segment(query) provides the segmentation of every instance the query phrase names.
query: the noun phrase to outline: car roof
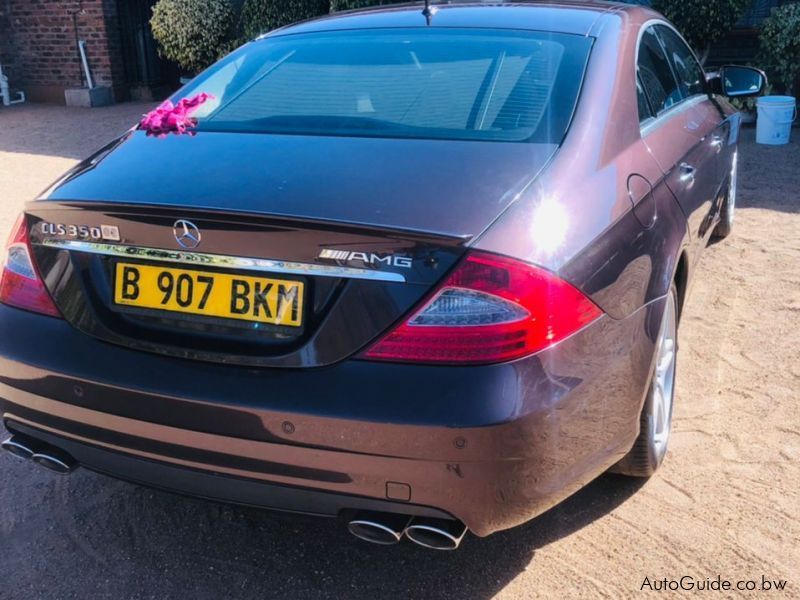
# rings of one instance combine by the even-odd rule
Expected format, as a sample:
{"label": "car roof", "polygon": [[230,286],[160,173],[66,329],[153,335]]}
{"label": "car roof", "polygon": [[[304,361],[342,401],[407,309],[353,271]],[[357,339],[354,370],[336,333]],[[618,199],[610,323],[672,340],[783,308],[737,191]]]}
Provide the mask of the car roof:
{"label": "car roof", "polygon": [[520,29],[584,35],[591,35],[593,30],[604,15],[622,12],[643,12],[656,14],[640,6],[595,0],[517,1],[490,3],[480,0],[460,0],[456,2],[430,2],[435,11],[428,24],[423,12],[424,2],[387,5],[341,12],[292,25],[273,31],[263,37],[312,32],[363,29],[424,27],[455,28]]}

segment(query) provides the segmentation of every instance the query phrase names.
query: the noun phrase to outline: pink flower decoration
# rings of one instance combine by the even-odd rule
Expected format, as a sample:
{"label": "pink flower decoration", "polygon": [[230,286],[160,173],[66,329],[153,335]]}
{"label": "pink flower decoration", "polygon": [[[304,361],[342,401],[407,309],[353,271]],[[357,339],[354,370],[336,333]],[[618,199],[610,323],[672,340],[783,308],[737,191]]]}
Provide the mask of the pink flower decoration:
{"label": "pink flower decoration", "polygon": [[190,113],[209,99],[215,99],[212,95],[205,93],[199,93],[193,97],[181,99],[176,105],[168,100],[164,102],[155,109],[145,114],[140,122],[140,128],[146,131],[148,135],[154,135],[158,137],[164,137],[170,133],[178,135],[190,133],[187,129],[196,126],[196,119],[190,118]]}

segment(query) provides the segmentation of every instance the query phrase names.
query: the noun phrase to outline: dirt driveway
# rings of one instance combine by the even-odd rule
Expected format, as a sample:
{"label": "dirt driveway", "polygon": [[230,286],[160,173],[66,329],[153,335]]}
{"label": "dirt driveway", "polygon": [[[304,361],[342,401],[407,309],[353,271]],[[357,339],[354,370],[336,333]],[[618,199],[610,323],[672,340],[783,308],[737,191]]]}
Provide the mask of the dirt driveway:
{"label": "dirt driveway", "polygon": [[[708,250],[681,323],[678,393],[672,447],[662,472],[644,484],[612,476],[603,477],[569,500],[525,526],[484,539],[470,538],[457,553],[434,553],[407,544],[386,548],[366,545],[349,536],[340,522],[288,516],[188,499],[123,483],[81,470],[63,479],[6,456],[0,456],[0,598],[360,598],[615,597],[636,595],[644,579],[717,578],[735,580],[788,579],[787,597],[800,597],[800,130],[789,147],[771,148],[754,145],[752,131],[744,131],[737,224],[732,238]],[[0,109],[0,233],[2,237],[24,202],[82,156],[128,126],[146,107],[131,104],[91,111],[36,107]]]}

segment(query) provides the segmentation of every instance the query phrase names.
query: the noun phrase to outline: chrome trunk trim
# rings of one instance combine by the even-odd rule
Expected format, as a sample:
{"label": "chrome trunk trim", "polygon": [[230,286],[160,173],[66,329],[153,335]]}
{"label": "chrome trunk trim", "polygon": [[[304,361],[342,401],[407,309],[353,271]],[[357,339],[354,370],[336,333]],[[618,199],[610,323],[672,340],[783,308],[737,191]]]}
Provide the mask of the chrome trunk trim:
{"label": "chrome trunk trim", "polygon": [[300,275],[396,282],[406,282],[405,276],[398,273],[349,267],[315,264],[269,259],[233,256],[152,248],[75,240],[45,239],[39,245],[64,250],[123,258],[174,263],[251,271]]}

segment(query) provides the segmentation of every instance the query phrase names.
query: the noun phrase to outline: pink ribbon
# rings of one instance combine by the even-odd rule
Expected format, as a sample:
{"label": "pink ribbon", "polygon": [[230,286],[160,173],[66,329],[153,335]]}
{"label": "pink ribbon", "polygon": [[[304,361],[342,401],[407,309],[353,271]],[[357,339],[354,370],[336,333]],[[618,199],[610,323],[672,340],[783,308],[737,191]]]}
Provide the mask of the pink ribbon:
{"label": "pink ribbon", "polygon": [[210,99],[215,99],[212,95],[205,93],[199,93],[193,97],[181,99],[176,105],[168,100],[164,102],[155,109],[145,114],[140,122],[140,128],[146,131],[148,135],[154,135],[158,137],[164,137],[171,133],[178,135],[195,133],[186,130],[196,125],[196,119],[191,118],[190,114],[199,106]]}

